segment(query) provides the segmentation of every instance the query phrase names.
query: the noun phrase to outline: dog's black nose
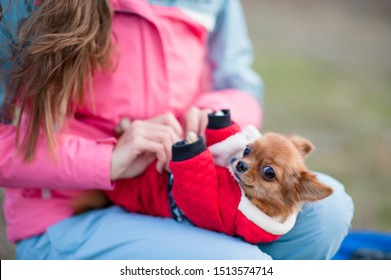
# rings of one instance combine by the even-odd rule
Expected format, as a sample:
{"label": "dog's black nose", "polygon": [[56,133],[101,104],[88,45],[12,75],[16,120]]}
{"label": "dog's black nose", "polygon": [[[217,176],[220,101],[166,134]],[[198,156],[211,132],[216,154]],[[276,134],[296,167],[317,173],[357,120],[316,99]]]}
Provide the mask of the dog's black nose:
{"label": "dog's black nose", "polygon": [[245,162],[241,161],[239,161],[236,166],[236,170],[239,172],[244,172],[248,170],[248,166]]}

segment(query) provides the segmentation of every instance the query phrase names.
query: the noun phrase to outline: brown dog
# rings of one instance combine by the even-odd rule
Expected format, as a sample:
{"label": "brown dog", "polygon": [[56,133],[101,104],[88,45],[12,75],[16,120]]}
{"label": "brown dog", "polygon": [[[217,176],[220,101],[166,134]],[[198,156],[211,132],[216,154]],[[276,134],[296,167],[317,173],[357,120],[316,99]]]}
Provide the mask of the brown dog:
{"label": "brown dog", "polygon": [[307,140],[297,136],[287,137],[274,133],[268,133],[263,136],[256,139],[253,143],[246,146],[241,157],[233,162],[230,167],[233,174],[249,200],[266,214],[271,217],[279,217],[279,221],[284,221],[288,216],[299,211],[302,202],[308,201],[313,202],[324,198],[332,194],[333,190],[319,181],[314,174],[309,172],[304,162],[304,157],[313,150],[313,145]]}

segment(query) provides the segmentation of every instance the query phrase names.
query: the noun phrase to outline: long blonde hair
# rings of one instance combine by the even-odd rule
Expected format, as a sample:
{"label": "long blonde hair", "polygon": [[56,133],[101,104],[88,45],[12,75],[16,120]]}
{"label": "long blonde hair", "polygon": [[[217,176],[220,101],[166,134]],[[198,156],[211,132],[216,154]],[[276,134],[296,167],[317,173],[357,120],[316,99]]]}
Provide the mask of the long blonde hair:
{"label": "long blonde hair", "polygon": [[109,66],[112,46],[111,36],[112,10],[109,0],[41,0],[39,7],[19,26],[13,61],[13,67],[10,73],[10,79],[4,104],[8,113],[14,115],[16,108],[20,110],[20,115],[28,113],[27,129],[19,145],[21,118],[17,121],[17,129],[16,142],[20,150],[24,152],[24,160],[32,160],[35,154],[39,137],[41,133],[45,134],[48,146],[51,151],[56,144],[55,127],[63,123],[67,115],[73,113],[75,106],[84,102],[86,89],[91,85],[91,79],[95,70]]}

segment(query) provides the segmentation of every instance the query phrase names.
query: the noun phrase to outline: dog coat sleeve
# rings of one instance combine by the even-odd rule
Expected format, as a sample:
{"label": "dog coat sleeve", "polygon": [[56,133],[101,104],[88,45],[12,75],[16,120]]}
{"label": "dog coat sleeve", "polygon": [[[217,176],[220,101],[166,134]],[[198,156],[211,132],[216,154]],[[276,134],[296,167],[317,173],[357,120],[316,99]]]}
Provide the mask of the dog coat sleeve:
{"label": "dog coat sleeve", "polygon": [[115,182],[115,189],[110,191],[105,191],[106,196],[115,204],[120,206],[130,212],[146,214],[156,216],[167,217],[171,217],[171,213],[167,188],[168,177],[167,174],[159,174],[156,170],[155,163],[151,163],[143,174],[135,178],[119,180]]}
{"label": "dog coat sleeve", "polygon": [[172,190],[172,194],[176,203],[190,221],[197,226],[211,230],[222,231],[223,226],[218,203],[218,187],[219,185],[217,172],[213,160],[212,154],[206,148],[202,138],[199,138],[197,142],[190,144],[183,143],[173,146],[173,159],[169,165],[174,176],[174,180]]}

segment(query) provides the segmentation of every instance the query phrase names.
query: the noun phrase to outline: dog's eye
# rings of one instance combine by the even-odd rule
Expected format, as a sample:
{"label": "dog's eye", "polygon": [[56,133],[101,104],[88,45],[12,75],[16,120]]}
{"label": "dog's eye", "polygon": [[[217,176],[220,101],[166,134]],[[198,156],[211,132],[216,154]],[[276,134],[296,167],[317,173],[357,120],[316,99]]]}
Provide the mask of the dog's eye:
{"label": "dog's eye", "polygon": [[251,147],[250,146],[246,146],[246,147],[243,153],[243,156],[246,156],[250,154],[251,152]]}
{"label": "dog's eye", "polygon": [[263,174],[266,178],[267,179],[271,180],[275,178],[276,177],[274,169],[270,166],[264,166],[262,172],[263,170]]}

